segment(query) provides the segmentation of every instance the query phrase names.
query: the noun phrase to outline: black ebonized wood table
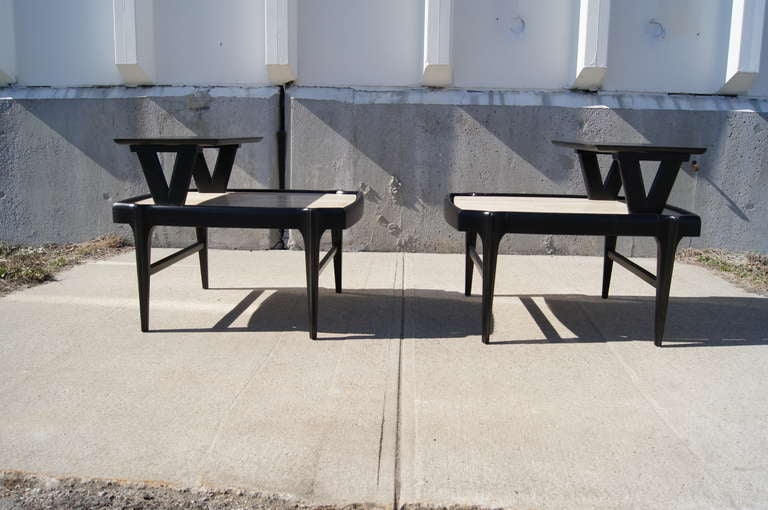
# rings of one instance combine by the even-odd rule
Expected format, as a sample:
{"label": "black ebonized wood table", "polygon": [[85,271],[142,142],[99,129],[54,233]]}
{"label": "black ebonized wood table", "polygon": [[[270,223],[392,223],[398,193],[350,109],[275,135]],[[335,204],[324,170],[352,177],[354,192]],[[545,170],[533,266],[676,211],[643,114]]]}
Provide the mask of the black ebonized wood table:
{"label": "black ebonized wood table", "polygon": [[[208,228],[242,228],[297,229],[304,238],[308,304],[308,326],[310,338],[316,339],[318,327],[318,281],[320,272],[333,260],[336,293],[342,290],[342,231],[356,223],[363,214],[363,197],[360,192],[329,190],[285,190],[227,189],[236,150],[240,143],[257,142],[262,138],[211,139],[207,138],[153,138],[149,139],[117,139],[116,143],[129,144],[138,155],[151,193],[116,202],[113,207],[113,222],[129,224],[133,231],[136,257],[141,331],[149,331],[149,308],[150,276],[191,255],[198,252],[203,289],[208,289]],[[195,227],[197,242],[158,261],[151,263],[151,234],[156,226]],[[157,152],[176,152],[177,156],[170,184],[165,181]],[[202,148],[218,148],[220,152],[212,176],[202,156]],[[320,260],[320,240],[326,229],[331,231],[332,248]],[[188,190],[192,176],[198,185],[198,190]]]}
{"label": "black ebonized wood table", "polygon": [[[700,235],[701,220],[696,214],[666,204],[668,197],[682,163],[688,161],[693,154],[702,154],[707,149],[698,147],[674,147],[645,144],[601,144],[567,141],[553,141],[556,145],[575,149],[579,158],[587,192],[587,196],[508,193],[453,193],[445,200],[444,215],[448,223],[457,229],[465,232],[465,295],[471,295],[473,271],[476,265],[483,276],[481,317],[482,341],[489,344],[492,328],[492,305],[499,243],[505,234],[595,235],[605,237],[602,298],[608,297],[613,261],[619,264],[656,288],[654,344],[662,346],[675,253],[681,237]],[[654,275],[616,251],[617,236],[645,236],[655,238],[657,246],[657,271]],[[659,169],[647,194],[640,167],[640,161],[659,161]],[[601,178],[597,154],[612,155],[612,162],[605,179]],[[482,246],[482,259],[477,251],[476,241],[479,235]],[[623,185],[626,197],[618,197]]]}

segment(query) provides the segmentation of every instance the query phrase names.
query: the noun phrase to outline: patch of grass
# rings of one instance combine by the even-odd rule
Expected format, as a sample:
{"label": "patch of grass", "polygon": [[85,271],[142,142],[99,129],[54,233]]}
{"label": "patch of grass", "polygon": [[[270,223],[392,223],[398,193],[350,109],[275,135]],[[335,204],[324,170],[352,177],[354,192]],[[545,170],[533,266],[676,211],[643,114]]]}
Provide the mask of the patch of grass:
{"label": "patch of grass", "polygon": [[749,252],[744,253],[718,249],[690,249],[681,250],[678,258],[682,261],[697,264],[717,271],[750,290],[768,294],[768,255]]}
{"label": "patch of grass", "polygon": [[50,244],[38,247],[17,246],[0,243],[0,295],[7,294],[13,290],[53,280],[56,272],[88,260],[112,255],[124,250],[126,244],[123,239],[113,234],[109,234],[84,243],[60,244]]}

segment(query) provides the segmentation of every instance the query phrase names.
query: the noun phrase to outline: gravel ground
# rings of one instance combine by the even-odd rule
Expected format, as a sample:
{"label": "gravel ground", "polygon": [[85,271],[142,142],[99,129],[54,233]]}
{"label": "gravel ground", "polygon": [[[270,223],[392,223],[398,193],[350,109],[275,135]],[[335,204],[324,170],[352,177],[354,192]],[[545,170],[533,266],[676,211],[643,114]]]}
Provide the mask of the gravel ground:
{"label": "gravel ground", "polygon": [[6,244],[0,241],[0,296],[16,290],[54,280],[56,273],[73,266],[87,261],[96,260],[115,255],[129,249],[123,239],[113,234],[109,234],[81,243],[59,244],[50,244],[36,247],[26,246],[14,246]]}
{"label": "gravel ground", "polygon": [[[15,471],[0,471],[0,510],[41,510],[118,509],[123,510],[156,509],[192,509],[219,510],[258,509],[293,510],[367,510],[382,509],[391,507],[369,504],[333,505],[313,506],[286,496],[262,494],[258,492],[235,489],[181,488],[158,483],[76,478],[57,478]],[[417,504],[401,506],[401,510],[484,510],[484,507],[459,505],[439,506]]]}
{"label": "gravel ground", "polygon": [[720,249],[689,249],[680,250],[677,257],[680,261],[702,266],[718,274],[724,278],[748,291],[768,296],[768,254],[764,254],[749,252],[736,252]]}
{"label": "gravel ground", "polygon": [[361,504],[342,506],[311,506],[287,497],[233,489],[179,488],[157,483],[141,483],[94,479],[56,478],[17,472],[0,472],[0,510],[23,510],[52,509],[56,510],[95,509],[203,509],[209,510],[230,509],[324,510],[367,510],[381,507],[374,505]]}

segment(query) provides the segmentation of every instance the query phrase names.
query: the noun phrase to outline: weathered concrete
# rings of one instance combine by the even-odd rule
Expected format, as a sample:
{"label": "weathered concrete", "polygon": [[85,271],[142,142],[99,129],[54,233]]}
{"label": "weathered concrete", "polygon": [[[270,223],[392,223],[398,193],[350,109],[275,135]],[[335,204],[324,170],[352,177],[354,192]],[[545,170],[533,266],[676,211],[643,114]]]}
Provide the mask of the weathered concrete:
{"label": "weathered concrete", "polygon": [[[397,254],[362,254],[348,261],[345,273],[347,294],[321,291],[320,340],[310,341],[306,329],[303,253],[281,251],[250,253],[234,251],[211,253],[211,290],[200,290],[196,262],[191,258],[153,277],[149,334],[139,332],[133,254],[73,269],[56,282],[1,299],[0,368],[4,376],[0,386],[0,465],[13,469],[65,475],[165,481],[186,486],[255,487],[270,493],[289,493],[308,501],[355,502],[391,501],[393,488],[397,368],[397,343],[389,340],[400,336],[401,257]],[[324,273],[321,286],[333,287],[333,274]]]}
{"label": "weathered concrete", "polygon": [[196,260],[189,258],[153,277],[150,333],[140,334],[132,253],[68,270],[55,282],[0,298],[0,471],[21,470],[55,476],[94,477],[281,493],[316,504],[371,503],[386,507],[413,504],[472,504],[518,508],[762,508],[768,506],[765,373],[768,368],[768,300],[736,288],[701,268],[680,264],[676,267],[665,348],[652,345],[652,288],[619,267],[615,272],[612,298],[599,299],[601,259],[586,257],[501,256],[499,261],[493,346],[480,343],[479,296],[463,297],[463,257],[454,254],[345,253],[345,293],[335,295],[331,271],[321,275],[320,340],[311,342],[306,332],[303,256],[300,252],[211,251],[211,255],[211,290],[200,290]]}
{"label": "weathered concrete", "polygon": [[597,257],[501,257],[497,276],[494,332],[490,346],[482,346],[475,335],[470,342],[434,335],[434,331],[452,331],[469,324],[479,328],[479,297],[457,299],[454,306],[434,310],[411,298],[435,289],[461,292],[463,264],[459,256],[408,254],[405,266],[405,331],[402,358],[400,502],[472,504],[520,508],[756,508],[768,504],[765,421],[768,400],[761,389],[768,364],[768,300],[734,288],[697,267],[678,264],[673,285],[665,348],[652,348],[652,289],[624,270],[615,273],[610,300],[599,299],[601,263]]}
{"label": "weathered concrete", "polygon": [[[129,229],[112,223],[111,204],[116,200],[148,192],[137,157],[125,146],[118,146],[112,140],[117,137],[202,135],[207,136],[264,135],[261,143],[244,145],[238,153],[231,181],[232,186],[260,188],[277,187],[277,161],[275,135],[278,126],[276,88],[254,89],[155,87],[151,88],[51,89],[0,89],[0,241],[34,244],[85,240],[114,230],[129,236]],[[276,241],[276,233],[267,231],[212,230],[211,245],[233,247],[269,247]],[[155,240],[157,246],[186,244],[194,238],[193,229],[158,228]],[[172,155],[163,160],[172,165]]]}
{"label": "weathered concrete", "polygon": [[[553,146],[549,140],[585,138],[594,140],[702,145],[709,151],[697,159],[701,171],[695,172],[689,164],[683,168],[669,202],[699,212],[703,221],[702,238],[681,243],[687,245],[768,251],[768,158],[767,102],[763,100],[658,95],[404,90],[390,91],[320,88],[291,88],[290,170],[292,187],[304,187],[361,189],[366,192],[367,207],[362,229],[349,239],[353,249],[455,252],[463,247],[459,234],[447,226],[442,216],[443,199],[452,191],[558,193],[585,193],[574,152]],[[505,241],[503,251],[522,253],[598,253],[602,245],[601,239],[539,236],[519,236]],[[655,254],[653,241],[625,239],[623,249],[630,254]]]}
{"label": "weathered concrete", "polygon": [[[456,252],[462,248],[461,236],[446,224],[442,214],[443,200],[450,191],[516,191],[546,193],[583,193],[583,184],[574,153],[550,144],[555,137],[703,145],[709,151],[698,159],[699,171],[686,164],[673,190],[671,202],[699,213],[704,221],[702,237],[681,244],[768,252],[768,150],[768,99],[566,92],[509,92],[412,89],[372,90],[297,87],[289,89],[289,183],[291,187],[362,189],[366,195],[366,213],[359,229],[347,237],[350,250]],[[82,240],[118,228],[111,223],[110,205],[115,199],[147,191],[135,155],[112,142],[113,137],[194,134],[218,136],[253,134],[266,137],[261,143],[242,147],[231,185],[247,187],[275,187],[277,183],[276,141],[278,99],[275,88],[202,88],[166,87],[117,89],[1,89],[0,107],[0,240],[29,243]],[[542,236],[518,236],[504,240],[504,252],[597,254],[601,249],[601,239]],[[240,248],[267,247],[278,239],[273,231],[212,231],[213,245]],[[624,239],[619,248],[630,254],[651,255],[656,250],[651,240]],[[158,230],[158,245],[179,245],[191,240],[191,231]]]}

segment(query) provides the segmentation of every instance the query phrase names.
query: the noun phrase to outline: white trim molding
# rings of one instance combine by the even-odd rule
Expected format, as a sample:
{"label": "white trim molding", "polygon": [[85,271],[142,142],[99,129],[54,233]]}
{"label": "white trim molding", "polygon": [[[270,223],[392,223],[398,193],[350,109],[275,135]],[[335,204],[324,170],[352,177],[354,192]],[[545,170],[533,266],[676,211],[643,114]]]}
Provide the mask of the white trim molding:
{"label": "white trim molding", "polygon": [[607,58],[611,0],[580,0],[579,24],[576,75],[572,87],[577,89],[596,90],[601,88],[607,68]]}
{"label": "white trim molding", "polygon": [[114,39],[115,51],[115,64],[121,74],[126,85],[141,85],[155,83],[154,27],[154,9],[153,0],[113,0]]}
{"label": "white trim molding", "polygon": [[766,0],[733,0],[726,75],[724,84],[718,93],[735,95],[748,92],[760,70],[760,63]]}
{"label": "white trim molding", "polygon": [[422,84],[428,86],[442,87],[451,85],[453,80],[452,74],[451,51],[453,0],[425,0],[424,57]]}
{"label": "white trim molding", "polygon": [[274,84],[282,84],[296,80],[297,76],[297,4],[296,0],[265,0],[265,62],[270,82]]}
{"label": "white trim molding", "polygon": [[14,20],[13,0],[0,0],[0,86],[3,86],[15,83],[16,79],[16,64],[15,43]]}

